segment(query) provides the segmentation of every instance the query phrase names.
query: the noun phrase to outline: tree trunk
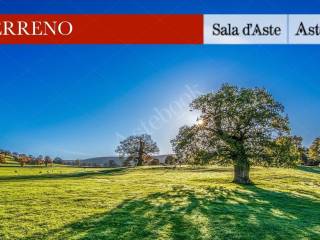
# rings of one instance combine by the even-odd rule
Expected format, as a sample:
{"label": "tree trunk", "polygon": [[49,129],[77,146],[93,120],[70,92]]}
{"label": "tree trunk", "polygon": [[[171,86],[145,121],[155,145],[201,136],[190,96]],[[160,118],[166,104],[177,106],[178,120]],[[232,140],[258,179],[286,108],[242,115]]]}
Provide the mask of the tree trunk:
{"label": "tree trunk", "polygon": [[143,161],[142,156],[140,157],[139,155],[138,159],[137,166],[142,166],[143,165]]}
{"label": "tree trunk", "polygon": [[240,161],[235,162],[234,167],[234,178],[233,182],[240,184],[251,184],[251,183],[249,176],[250,166],[248,161],[243,159]]}
{"label": "tree trunk", "polygon": [[143,164],[143,158],[144,148],[144,144],[142,140],[139,141],[139,146],[138,159],[137,166],[142,166]]}

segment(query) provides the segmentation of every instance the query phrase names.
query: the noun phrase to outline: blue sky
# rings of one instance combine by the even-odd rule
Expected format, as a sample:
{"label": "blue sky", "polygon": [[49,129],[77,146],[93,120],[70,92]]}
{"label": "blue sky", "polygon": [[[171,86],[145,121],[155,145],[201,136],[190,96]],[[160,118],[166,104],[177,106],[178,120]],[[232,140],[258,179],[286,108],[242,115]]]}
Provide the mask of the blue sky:
{"label": "blue sky", "polygon": [[[0,98],[1,113],[0,122],[0,148],[33,154],[48,154],[53,156],[60,156],[66,159],[113,155],[116,146],[123,136],[145,131],[149,132],[158,143],[162,154],[171,152],[169,140],[174,136],[181,125],[191,123],[196,119],[197,114],[188,111],[188,104],[195,95],[216,90],[221,84],[227,82],[247,87],[256,86],[265,87],[284,105],[291,121],[292,132],[303,137],[307,146],[316,137],[320,135],[320,87],[319,66],[320,46],[268,45],[261,46],[167,45],[1,45],[0,50],[1,91]],[[106,3],[97,0],[91,1],[27,1],[1,0],[0,5],[0,13],[309,13],[314,13],[320,6],[320,1],[314,1],[308,5],[286,1],[245,1],[226,1],[222,4],[212,3],[213,1],[147,1],[114,1]]]}

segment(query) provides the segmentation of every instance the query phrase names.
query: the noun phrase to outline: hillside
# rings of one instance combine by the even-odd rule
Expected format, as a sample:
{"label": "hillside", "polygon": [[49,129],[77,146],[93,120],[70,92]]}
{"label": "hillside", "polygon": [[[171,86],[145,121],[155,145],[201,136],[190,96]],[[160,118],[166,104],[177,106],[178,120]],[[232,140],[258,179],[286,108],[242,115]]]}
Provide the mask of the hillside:
{"label": "hillside", "polygon": [[2,167],[6,166],[10,167],[9,166],[15,167],[16,166],[20,166],[19,162],[18,162],[15,160],[10,156],[6,156],[5,161],[5,163],[2,163],[1,162],[0,167],[2,166]]}
{"label": "hillside", "polygon": [[0,167],[0,240],[53,239],[248,239],[285,239],[320,239],[320,176],[319,168],[303,168],[297,169],[253,168],[251,176],[256,185],[242,186],[231,183],[233,169],[220,167],[190,168],[185,167],[176,169],[159,167],[100,169],[88,169],[68,167],[43,168],[33,167]]}
{"label": "hillside", "polygon": [[[124,160],[123,158],[115,156],[111,156],[109,157],[99,157],[91,158],[80,160],[81,163],[91,165],[106,166],[110,166],[110,161],[113,161],[116,165],[121,166]],[[155,155],[157,156],[153,156],[153,158],[157,159],[161,162],[159,163],[164,163],[166,158],[169,155]],[[64,164],[71,165],[73,164],[75,160],[63,160]]]}

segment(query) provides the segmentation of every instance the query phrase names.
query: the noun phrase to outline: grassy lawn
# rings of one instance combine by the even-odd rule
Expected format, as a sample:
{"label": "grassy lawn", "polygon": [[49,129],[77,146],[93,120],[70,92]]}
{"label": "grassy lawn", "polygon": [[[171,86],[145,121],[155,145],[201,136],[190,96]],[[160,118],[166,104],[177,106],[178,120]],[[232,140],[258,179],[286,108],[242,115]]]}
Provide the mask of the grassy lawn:
{"label": "grassy lawn", "polygon": [[320,239],[320,171],[316,168],[283,169],[267,168],[253,168],[251,176],[256,185],[242,186],[231,183],[232,177],[232,168],[213,167],[192,169],[188,168],[172,169],[166,168],[112,169],[88,169],[65,167],[46,168],[5,166],[0,168],[0,239],[37,239],[182,239]]}

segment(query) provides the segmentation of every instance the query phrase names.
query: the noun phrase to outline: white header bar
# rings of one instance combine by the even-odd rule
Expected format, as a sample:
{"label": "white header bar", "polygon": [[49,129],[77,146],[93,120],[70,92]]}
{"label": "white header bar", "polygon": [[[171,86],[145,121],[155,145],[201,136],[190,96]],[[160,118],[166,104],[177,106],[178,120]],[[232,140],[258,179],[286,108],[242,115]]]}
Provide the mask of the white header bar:
{"label": "white header bar", "polygon": [[206,14],[204,17],[204,44],[320,44],[320,15],[304,15],[262,14],[243,14],[239,15],[219,14]]}

